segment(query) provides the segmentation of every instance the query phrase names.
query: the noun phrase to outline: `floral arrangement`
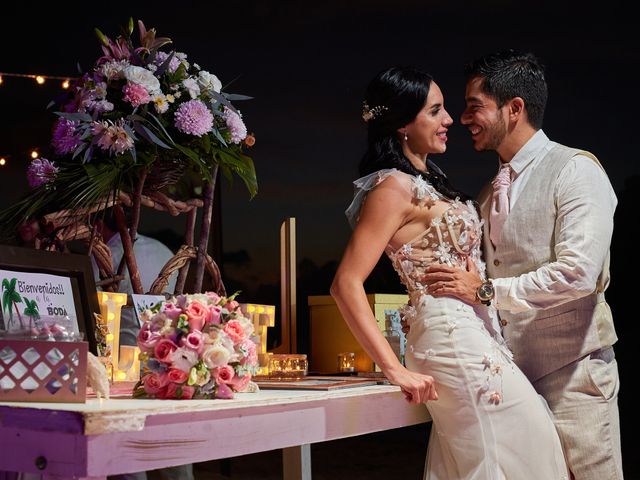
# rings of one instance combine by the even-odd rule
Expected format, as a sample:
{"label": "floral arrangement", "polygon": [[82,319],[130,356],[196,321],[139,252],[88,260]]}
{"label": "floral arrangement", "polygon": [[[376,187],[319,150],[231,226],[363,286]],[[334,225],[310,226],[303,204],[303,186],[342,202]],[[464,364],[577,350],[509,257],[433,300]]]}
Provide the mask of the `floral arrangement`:
{"label": "floral arrangement", "polygon": [[134,43],[134,21],[130,19],[122,34],[113,40],[95,28],[103,52],[93,67],[74,82],[67,95],[49,105],[57,108],[51,143],[51,155],[33,161],[27,171],[28,181],[33,190],[28,196],[0,215],[3,224],[19,222],[63,209],[79,210],[85,208],[89,210],[109,198],[117,198],[119,190],[130,193],[160,190],[163,186],[160,181],[150,185],[155,170],[185,178],[191,193],[207,191],[202,185],[214,182],[219,168],[229,179],[235,172],[243,181],[252,197],[258,192],[254,163],[243,151],[255,143],[255,137],[249,134],[243,118],[232,102],[249,99],[248,96],[226,93],[219,77],[189,59],[186,53],[167,48],[173,42],[167,37],[157,37],[155,29],[147,29],[142,21],[138,21],[138,40]]}
{"label": "floral arrangement", "polygon": [[159,303],[152,308],[144,311],[142,317],[144,321],[137,340],[145,367],[142,377],[134,389],[134,397],[142,397],[168,399],[213,398],[224,399],[233,398],[233,392],[245,390],[257,368],[256,344],[253,339],[253,326],[251,321],[243,316],[234,297],[221,297],[211,291],[203,294],[180,295]]}

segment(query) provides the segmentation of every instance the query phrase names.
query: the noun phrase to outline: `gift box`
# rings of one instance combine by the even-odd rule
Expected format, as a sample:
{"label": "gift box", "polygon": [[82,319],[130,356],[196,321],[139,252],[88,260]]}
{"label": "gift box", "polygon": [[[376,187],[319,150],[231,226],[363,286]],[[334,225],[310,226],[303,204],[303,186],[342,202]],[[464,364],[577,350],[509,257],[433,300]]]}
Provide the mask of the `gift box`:
{"label": "gift box", "polygon": [[84,403],[86,399],[86,379],[88,342],[73,342],[0,339],[0,401],[48,402],[63,403]]}

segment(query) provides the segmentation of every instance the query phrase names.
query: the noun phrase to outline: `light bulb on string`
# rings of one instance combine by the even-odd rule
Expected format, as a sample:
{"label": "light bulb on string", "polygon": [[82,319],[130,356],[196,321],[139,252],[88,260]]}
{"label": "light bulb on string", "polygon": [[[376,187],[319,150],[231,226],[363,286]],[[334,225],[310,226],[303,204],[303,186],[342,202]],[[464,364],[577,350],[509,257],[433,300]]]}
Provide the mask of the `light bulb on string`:
{"label": "light bulb on string", "polygon": [[0,85],[4,84],[3,83],[3,77],[4,76],[0,75]]}
{"label": "light bulb on string", "polygon": [[5,163],[7,163],[5,158],[3,157],[1,157],[0,160],[0,166],[3,166],[7,164]]}
{"label": "light bulb on string", "polygon": [[39,154],[37,150],[33,150],[30,155],[32,159],[34,159],[38,158]]}
{"label": "light bulb on string", "polygon": [[68,89],[70,85],[70,83],[68,79],[65,79],[62,83],[61,85],[64,90]]}
{"label": "light bulb on string", "polygon": [[36,82],[40,85],[44,84],[45,82],[45,77],[41,75],[37,75],[35,78]]}

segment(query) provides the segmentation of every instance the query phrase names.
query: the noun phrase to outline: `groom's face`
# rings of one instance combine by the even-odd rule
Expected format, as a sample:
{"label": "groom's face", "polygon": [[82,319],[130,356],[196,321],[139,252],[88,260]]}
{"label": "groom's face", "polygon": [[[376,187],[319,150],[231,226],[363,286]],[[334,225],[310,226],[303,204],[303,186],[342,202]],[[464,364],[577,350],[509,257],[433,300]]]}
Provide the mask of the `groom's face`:
{"label": "groom's face", "polygon": [[477,151],[497,151],[504,139],[507,133],[507,125],[505,117],[505,106],[499,109],[494,99],[481,90],[482,78],[477,77],[472,79],[467,83],[465,97],[466,103],[466,107],[461,117],[461,123],[466,126],[471,134],[474,148]]}

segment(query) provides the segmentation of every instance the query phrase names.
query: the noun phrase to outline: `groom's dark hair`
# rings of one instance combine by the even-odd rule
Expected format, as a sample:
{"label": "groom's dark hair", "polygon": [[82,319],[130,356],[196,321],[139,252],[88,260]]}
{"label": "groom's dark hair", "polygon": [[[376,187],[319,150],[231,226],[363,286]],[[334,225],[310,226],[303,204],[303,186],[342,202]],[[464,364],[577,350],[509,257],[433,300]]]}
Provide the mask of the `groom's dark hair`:
{"label": "groom's dark hair", "polygon": [[541,129],[548,95],[548,91],[544,73],[544,67],[535,55],[511,49],[482,56],[465,66],[465,75],[468,81],[474,78],[482,78],[481,90],[495,100],[498,107],[502,107],[505,103],[515,97],[521,97],[524,101],[529,123],[536,129]]}

